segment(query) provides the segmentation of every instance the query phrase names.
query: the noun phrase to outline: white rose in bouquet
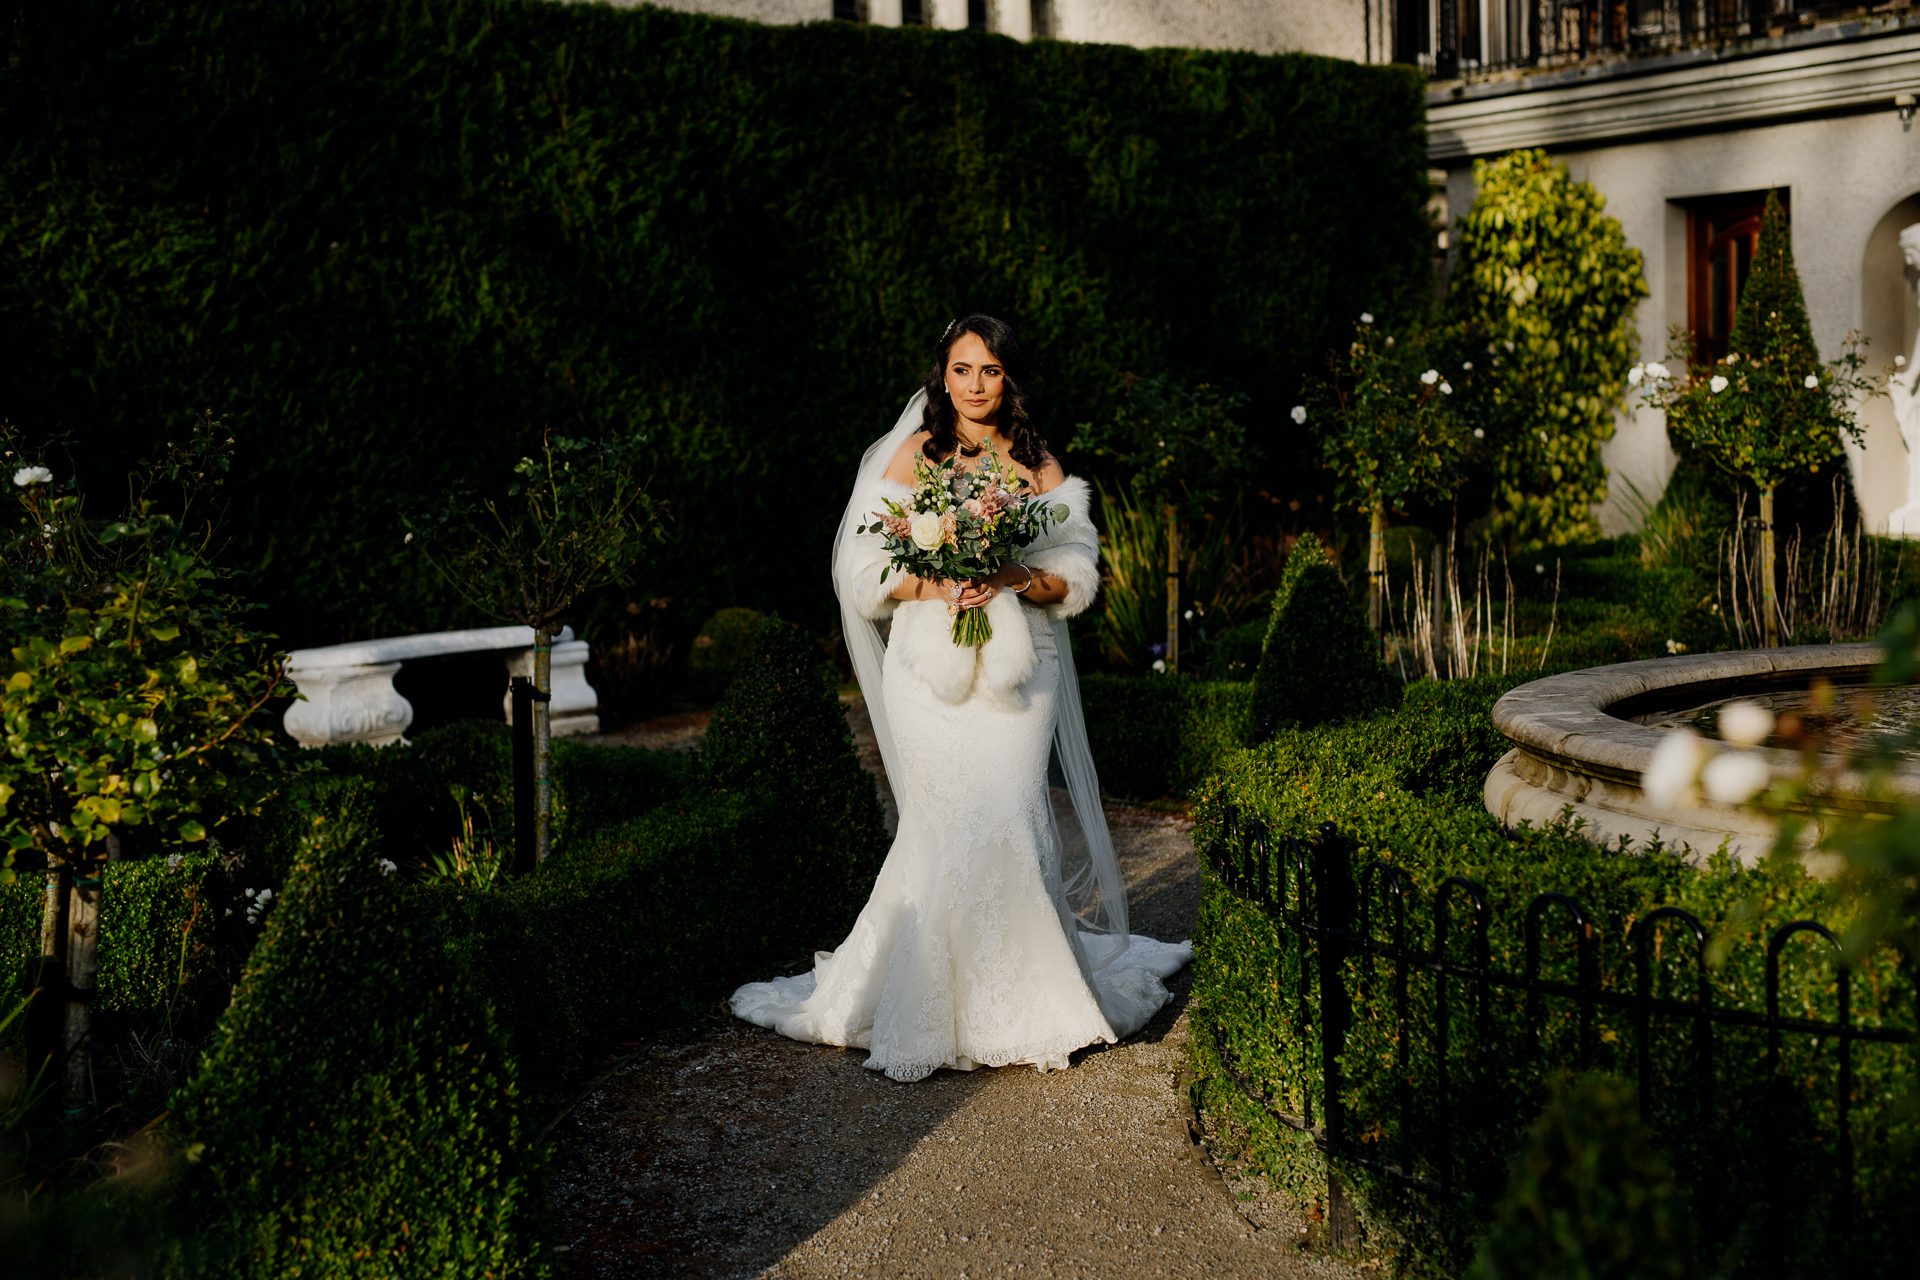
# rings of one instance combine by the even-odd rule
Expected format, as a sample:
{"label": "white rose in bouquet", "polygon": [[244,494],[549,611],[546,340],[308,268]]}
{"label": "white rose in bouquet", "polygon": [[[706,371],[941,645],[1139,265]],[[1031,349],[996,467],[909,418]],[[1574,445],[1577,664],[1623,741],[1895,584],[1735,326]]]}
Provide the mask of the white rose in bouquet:
{"label": "white rose in bouquet", "polygon": [[912,516],[910,522],[910,535],[915,546],[922,551],[930,552],[938,548],[944,540],[944,533],[939,515],[922,512]]}

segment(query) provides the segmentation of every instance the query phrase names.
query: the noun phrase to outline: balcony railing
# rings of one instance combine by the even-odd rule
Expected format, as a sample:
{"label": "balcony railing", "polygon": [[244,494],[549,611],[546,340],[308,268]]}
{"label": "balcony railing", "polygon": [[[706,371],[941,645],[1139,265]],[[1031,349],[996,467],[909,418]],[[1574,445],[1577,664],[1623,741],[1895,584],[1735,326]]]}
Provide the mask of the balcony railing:
{"label": "balcony railing", "polygon": [[1574,65],[1603,57],[1643,55],[1781,35],[1845,18],[1879,18],[1920,13],[1920,0],[1868,3],[1798,3],[1794,0],[1395,0],[1394,60],[1421,65],[1436,80],[1475,78],[1501,71]]}

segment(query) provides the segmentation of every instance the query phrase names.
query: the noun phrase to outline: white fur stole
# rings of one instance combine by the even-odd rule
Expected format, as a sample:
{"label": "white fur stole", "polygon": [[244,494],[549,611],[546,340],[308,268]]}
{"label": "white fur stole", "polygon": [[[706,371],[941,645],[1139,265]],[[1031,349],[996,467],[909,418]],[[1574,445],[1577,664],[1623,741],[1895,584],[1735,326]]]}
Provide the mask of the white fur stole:
{"label": "white fur stole", "polygon": [[998,701],[1013,706],[1024,706],[1020,691],[1037,669],[1038,661],[1025,608],[1014,593],[1003,591],[985,606],[994,635],[979,647],[955,645],[951,638],[952,618],[943,602],[934,600],[904,602],[895,612],[888,646],[909,669],[922,679],[939,699],[953,706],[965,701],[977,687]]}

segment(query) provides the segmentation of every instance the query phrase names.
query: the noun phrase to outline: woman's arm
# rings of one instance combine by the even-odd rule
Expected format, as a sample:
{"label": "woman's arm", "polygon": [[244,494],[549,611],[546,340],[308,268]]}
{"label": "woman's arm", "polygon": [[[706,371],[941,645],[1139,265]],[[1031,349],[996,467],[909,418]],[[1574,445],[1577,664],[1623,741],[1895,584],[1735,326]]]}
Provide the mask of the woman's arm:
{"label": "woman's arm", "polygon": [[889,594],[893,599],[905,601],[938,599],[947,600],[952,598],[952,584],[939,580],[931,580],[910,574],[902,574]]}
{"label": "woman's arm", "polygon": [[983,585],[1010,591],[1022,588],[1016,592],[1024,602],[1035,606],[1043,606],[1057,603],[1067,596],[1067,585],[1062,579],[1043,570],[1016,563],[1010,563],[982,581]]}

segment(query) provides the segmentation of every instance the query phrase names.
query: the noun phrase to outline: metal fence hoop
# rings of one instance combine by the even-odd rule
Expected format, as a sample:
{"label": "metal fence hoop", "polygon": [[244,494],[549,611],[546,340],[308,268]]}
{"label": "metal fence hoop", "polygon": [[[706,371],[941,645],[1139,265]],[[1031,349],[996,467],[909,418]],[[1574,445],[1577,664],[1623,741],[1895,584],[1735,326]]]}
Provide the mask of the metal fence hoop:
{"label": "metal fence hoop", "polygon": [[[1579,989],[1578,1066],[1583,1071],[1592,1066],[1593,1006],[1591,996],[1597,977],[1593,954],[1594,929],[1582,905],[1570,895],[1554,891],[1539,893],[1528,906],[1525,919],[1527,979],[1530,984],[1538,981],[1543,920],[1548,909],[1557,906],[1567,913],[1574,928]],[[1539,1012],[1539,992],[1530,985],[1526,994],[1526,1016],[1535,1054],[1540,1053]]]}

